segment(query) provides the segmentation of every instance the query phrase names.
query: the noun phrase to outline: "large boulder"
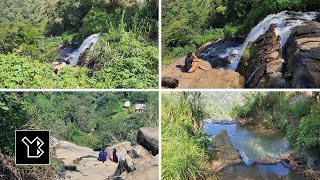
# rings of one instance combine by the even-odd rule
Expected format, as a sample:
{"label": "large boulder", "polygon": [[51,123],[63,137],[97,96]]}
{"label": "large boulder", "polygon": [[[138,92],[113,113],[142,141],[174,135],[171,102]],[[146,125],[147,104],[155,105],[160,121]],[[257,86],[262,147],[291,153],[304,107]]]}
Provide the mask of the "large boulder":
{"label": "large boulder", "polygon": [[74,161],[75,160],[82,157],[86,157],[90,156],[96,158],[97,158],[98,154],[98,153],[89,148],[85,147],[82,147],[70,142],[66,141],[58,141],[55,147],[56,157],[56,158],[62,161],[66,165],[72,165]]}
{"label": "large boulder", "polygon": [[184,64],[184,58],[177,58],[174,63],[162,69],[162,86],[169,88],[190,88],[199,89],[222,88],[244,88],[244,77],[238,73],[234,71],[223,69],[212,69],[212,68],[209,62],[200,59],[200,64],[210,70],[207,71],[198,69],[192,73],[187,73]]}
{"label": "large boulder", "polygon": [[320,88],[320,23],[311,21],[304,25],[293,28],[292,32],[285,46],[284,50],[286,62],[286,76],[290,77],[291,86],[294,88]]}
{"label": "large boulder", "polygon": [[137,139],[138,143],[144,147],[146,149],[152,152],[153,155],[157,155],[159,150],[159,128],[143,127],[139,129]]}
{"label": "large boulder", "polygon": [[226,130],[223,130],[221,133],[212,138],[212,145],[217,151],[215,158],[212,162],[211,165],[211,169],[213,172],[217,172],[221,171],[226,167],[242,163],[243,162],[238,151],[234,149],[231,143],[230,138],[228,135]]}
{"label": "large boulder", "polygon": [[282,72],[284,64],[284,60],[282,58],[282,51],[280,43],[280,36],[277,36],[275,32],[275,25],[271,25],[268,31],[264,34],[259,37],[256,41],[249,43],[244,52],[242,56],[236,71],[245,77],[246,82],[245,86],[249,88],[287,88],[288,84],[284,78]]}

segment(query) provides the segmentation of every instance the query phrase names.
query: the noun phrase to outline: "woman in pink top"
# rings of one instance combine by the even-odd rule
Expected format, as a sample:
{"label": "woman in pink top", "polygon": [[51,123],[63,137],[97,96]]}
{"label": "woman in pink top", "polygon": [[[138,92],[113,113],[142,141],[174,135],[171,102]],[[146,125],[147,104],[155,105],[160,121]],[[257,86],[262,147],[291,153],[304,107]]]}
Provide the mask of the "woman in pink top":
{"label": "woman in pink top", "polygon": [[113,149],[113,151],[109,153],[109,159],[114,162],[118,163],[118,162],[121,157],[121,156],[116,153],[116,149]]}

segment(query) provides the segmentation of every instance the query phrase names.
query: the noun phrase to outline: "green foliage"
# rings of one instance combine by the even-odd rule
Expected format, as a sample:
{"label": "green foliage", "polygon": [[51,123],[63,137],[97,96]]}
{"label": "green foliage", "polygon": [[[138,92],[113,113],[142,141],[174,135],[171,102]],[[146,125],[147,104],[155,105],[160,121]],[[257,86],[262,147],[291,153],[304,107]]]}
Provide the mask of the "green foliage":
{"label": "green foliage", "polygon": [[4,70],[0,72],[0,87],[3,88],[27,88],[25,89],[32,88],[80,88],[78,87],[86,88],[91,87],[95,84],[95,80],[91,79],[88,79],[87,75],[88,69],[86,68],[79,68],[67,67],[62,69],[57,75],[53,73],[53,68],[51,64],[47,63],[41,63],[38,61],[30,61],[25,58],[21,58],[14,55],[0,55],[0,67]]}
{"label": "green foliage", "polygon": [[7,93],[1,92],[0,95],[0,131],[3,133],[0,133],[0,147],[3,152],[7,154],[14,155],[14,149],[15,145],[14,143],[15,135],[15,131],[17,128],[22,126],[25,122],[26,111],[23,107],[23,104],[21,100],[18,96],[13,93]]}
{"label": "green foliage", "polygon": [[43,32],[44,31],[40,28],[34,27],[33,25],[24,23],[10,22],[11,23],[4,24],[0,26],[0,53],[8,53],[12,52],[17,49],[18,49],[18,51],[27,56],[33,55],[35,46],[39,41],[44,39]]}
{"label": "green foliage", "polygon": [[213,29],[209,29],[204,31],[203,33],[196,36],[195,36],[193,40],[197,46],[198,47],[204,44],[209,42],[216,41],[223,38],[225,33],[223,28],[215,28]]}
{"label": "green foliage", "polygon": [[73,31],[80,28],[82,25],[82,20],[84,17],[89,11],[92,6],[92,0],[59,0],[56,4],[56,9],[52,11],[50,11],[50,15],[49,16],[51,20],[49,23],[49,33],[54,35],[59,34],[65,31]]}
{"label": "green foliage", "polygon": [[319,124],[317,118],[319,115],[319,107],[313,98],[305,98],[303,93],[286,92],[287,93],[279,92],[271,92],[267,93],[249,93],[244,96],[244,105],[235,107],[232,113],[234,117],[247,118],[253,126],[259,124],[266,127],[274,127],[286,132],[287,137],[295,144],[297,149],[307,149],[318,148],[320,144],[319,138],[320,136],[318,129],[319,129]]}
{"label": "green foliage", "polygon": [[318,149],[320,146],[320,123],[319,119],[320,115],[320,108],[317,106],[312,108],[311,113],[301,119],[300,124],[298,128],[299,129],[297,139],[296,145],[302,149],[312,149],[310,148]]}
{"label": "green foliage", "polygon": [[198,179],[205,176],[203,172],[208,162],[207,151],[208,140],[202,136],[199,130],[199,122],[202,122],[205,114],[203,108],[201,99],[195,100],[195,99],[202,95],[198,92],[192,93],[184,93],[178,93],[164,94],[162,97],[162,167],[162,175],[163,179]]}
{"label": "green foliage", "polygon": [[277,13],[285,10],[296,11],[307,11],[318,10],[320,7],[320,3],[315,1],[301,0],[260,0],[255,3],[254,3],[252,8],[250,10],[244,22],[244,27],[243,25],[242,33],[245,34],[249,32],[252,27],[253,27],[260,21],[268,15],[273,13]]}
{"label": "green foliage", "polygon": [[125,23],[121,23],[118,29],[113,27],[109,30],[109,34],[102,37],[91,54],[91,58],[94,64],[93,70],[95,79],[102,83],[102,89],[106,84],[111,88],[146,88],[157,87],[158,71],[158,48],[146,41],[144,41],[136,34],[132,32],[125,32]]}

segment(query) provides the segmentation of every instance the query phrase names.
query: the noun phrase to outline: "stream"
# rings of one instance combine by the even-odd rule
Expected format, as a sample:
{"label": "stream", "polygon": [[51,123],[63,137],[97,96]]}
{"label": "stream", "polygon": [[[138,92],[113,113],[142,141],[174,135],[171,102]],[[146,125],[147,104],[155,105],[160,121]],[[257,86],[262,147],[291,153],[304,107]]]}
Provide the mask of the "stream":
{"label": "stream", "polygon": [[226,58],[230,63],[226,68],[234,71],[237,67],[243,53],[249,42],[254,42],[261,35],[265,34],[268,29],[269,29],[270,25],[275,24],[276,26],[275,31],[276,35],[279,35],[281,39],[280,42],[281,46],[284,47],[290,35],[292,28],[303,24],[308,21],[311,21],[316,18],[317,12],[304,12],[306,13],[297,12],[283,11],[276,14],[271,14],[261,21],[253,28],[252,28],[250,32],[246,38],[243,42],[239,43],[239,39],[232,39],[225,41],[220,41],[210,44],[203,53],[199,55],[199,58],[203,59],[209,62],[215,61],[221,58]]}
{"label": "stream", "polygon": [[232,143],[233,147],[238,150],[241,157],[245,163],[243,164],[232,166],[225,169],[224,172],[223,179],[306,179],[305,177],[297,174],[290,168],[284,164],[280,162],[275,165],[263,165],[253,163],[263,156],[267,155],[273,158],[277,158],[282,153],[287,153],[290,149],[290,144],[286,139],[284,134],[278,131],[273,131],[266,129],[259,129],[252,127],[241,127],[236,124],[219,124],[215,121],[210,121],[206,120],[204,123],[204,131],[210,138],[218,134],[223,130],[227,131]]}

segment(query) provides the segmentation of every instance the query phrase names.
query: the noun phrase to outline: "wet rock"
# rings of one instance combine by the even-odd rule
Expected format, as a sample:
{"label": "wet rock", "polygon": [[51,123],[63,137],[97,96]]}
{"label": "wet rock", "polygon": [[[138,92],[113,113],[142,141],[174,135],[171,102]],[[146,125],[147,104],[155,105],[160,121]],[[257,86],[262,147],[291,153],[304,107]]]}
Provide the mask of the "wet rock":
{"label": "wet rock", "polygon": [[288,84],[283,77],[282,70],[284,65],[284,61],[282,58],[282,51],[280,43],[280,37],[276,36],[275,29],[275,25],[271,25],[268,31],[264,34],[259,37],[255,42],[249,43],[244,52],[242,56],[239,64],[236,70],[238,72],[245,77],[245,86],[249,88],[287,88]]}
{"label": "wet rock", "polygon": [[71,42],[66,45],[60,46],[58,49],[58,55],[62,57],[63,58],[67,58],[71,53],[77,49],[78,44],[75,42]]}
{"label": "wet rock", "polygon": [[222,130],[221,133],[212,138],[212,146],[217,149],[217,152],[215,158],[212,162],[211,165],[211,169],[213,172],[217,172],[221,171],[226,167],[233,165],[239,164],[243,162],[241,159],[239,152],[235,149],[233,147],[231,143],[230,138],[228,135],[226,130]]}
{"label": "wet rock", "polygon": [[320,14],[318,14],[315,20],[315,21],[320,22]]}
{"label": "wet rock", "polygon": [[301,155],[293,151],[291,151],[289,152],[280,156],[281,161],[285,162],[290,164],[291,168],[296,172],[300,174],[302,174],[310,179],[314,180],[318,180],[320,176],[320,171],[315,170],[314,167],[311,166],[309,162],[304,159]]}
{"label": "wet rock", "polygon": [[312,21],[314,22],[308,22],[304,25],[293,28],[292,32],[285,46],[284,50],[286,62],[286,72],[290,77],[290,83],[293,88],[320,88],[320,23]]}
{"label": "wet rock", "polygon": [[209,62],[212,68],[227,68],[230,63],[230,59],[228,58],[232,58],[232,56],[228,57],[221,56],[221,54],[225,54],[228,48],[232,47],[236,47],[243,43],[244,38],[238,37],[232,37],[232,38],[225,40],[221,40],[213,42],[207,43],[199,48],[195,53],[199,58]]}
{"label": "wet rock", "polygon": [[217,58],[217,59],[211,62],[209,62],[213,69],[214,68],[227,68],[227,66],[231,63],[229,59],[227,58]]}
{"label": "wet rock", "polygon": [[94,65],[90,58],[90,53],[93,49],[93,43],[91,43],[89,47],[85,49],[85,51],[81,54],[80,55],[78,60],[77,65],[82,66],[86,66],[92,68]]}
{"label": "wet rock", "polygon": [[157,128],[145,127],[143,127],[139,129],[138,134],[137,140],[140,145],[141,145],[148,150],[152,152],[153,155],[157,155],[159,150],[159,129]]}
{"label": "wet rock", "polygon": [[170,77],[179,81],[178,88],[194,88],[199,89],[222,88],[244,88],[244,77],[238,73],[230,70],[220,69],[212,69],[210,63],[206,61],[200,60],[200,64],[210,70],[206,71],[198,69],[192,73],[187,73],[184,64],[184,58],[178,58],[174,63],[162,69],[162,79]]}
{"label": "wet rock", "polygon": [[260,158],[260,159],[256,161],[256,163],[266,165],[274,165],[278,162],[269,156],[267,155]]}

